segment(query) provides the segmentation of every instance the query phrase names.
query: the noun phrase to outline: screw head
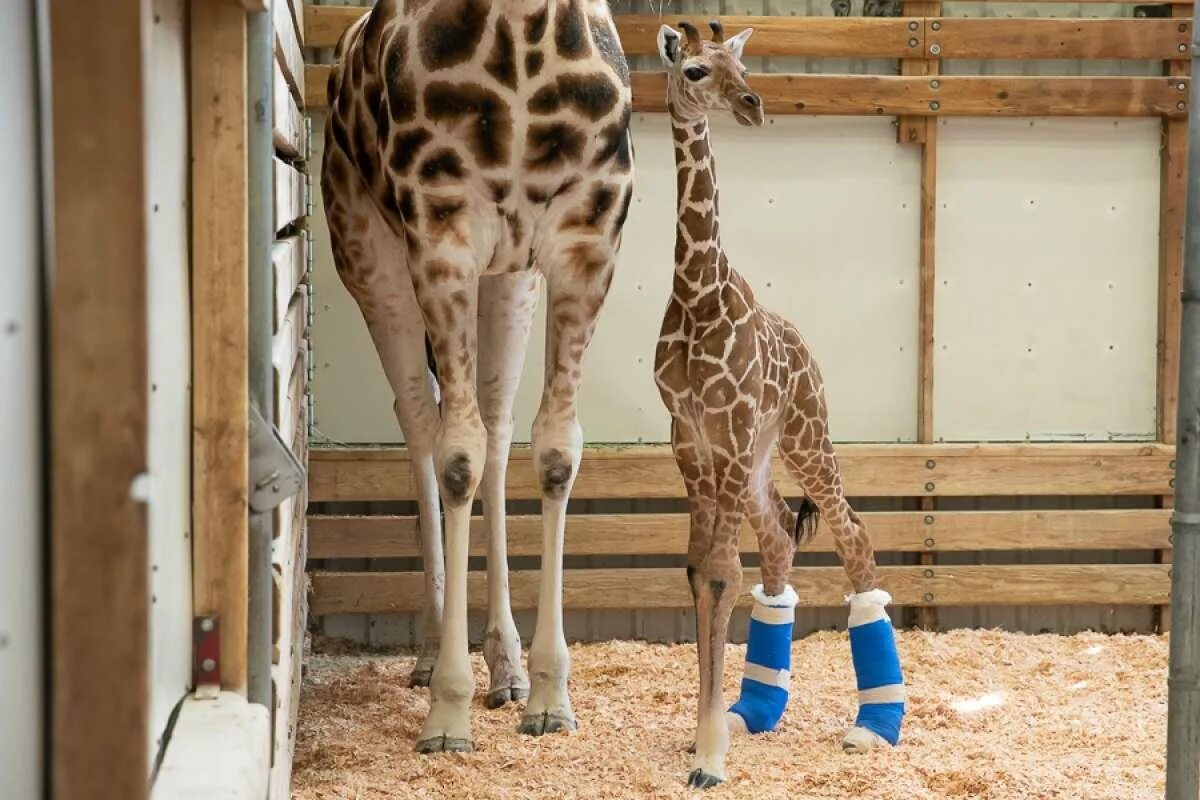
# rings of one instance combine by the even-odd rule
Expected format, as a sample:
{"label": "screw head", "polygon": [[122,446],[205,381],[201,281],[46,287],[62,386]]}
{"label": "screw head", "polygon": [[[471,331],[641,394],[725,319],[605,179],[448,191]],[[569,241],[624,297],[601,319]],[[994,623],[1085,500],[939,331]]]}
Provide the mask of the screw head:
{"label": "screw head", "polygon": [[[936,485],[932,482],[927,482],[924,486],[925,491],[930,492],[934,491]],[[1173,480],[1172,483],[1173,485]]]}
{"label": "screw head", "polygon": [[918,28],[918,22],[914,20],[908,23],[908,29],[911,31],[916,31]]}
{"label": "screw head", "polygon": [[1187,27],[1186,23],[1180,23],[1177,28],[1180,33],[1184,33],[1187,31]]}
{"label": "screw head", "polygon": [[931,470],[935,468],[936,464],[935,459],[928,459],[925,463],[925,467]]}
{"label": "screw head", "polygon": [[941,50],[940,44],[934,42],[929,49],[931,54],[936,55],[940,54]]}
{"label": "screw head", "polygon": [[932,602],[935,596],[931,593],[925,593],[923,597],[925,602]]}
{"label": "screw head", "polygon": [[917,38],[913,37],[908,40],[908,47],[916,47],[919,43]]}
{"label": "screw head", "polygon": [[929,104],[929,108],[934,111],[939,110],[941,104],[937,101],[931,101]]}
{"label": "screw head", "polygon": [[1169,480],[1169,488],[1175,489],[1175,479],[1173,478]]}
{"label": "screw head", "polygon": [[200,627],[202,631],[207,632],[211,632],[214,628],[214,621],[210,618],[203,618],[200,623]]}
{"label": "screw head", "polygon": [[216,667],[215,661],[211,658],[205,658],[201,664],[202,671],[209,673],[214,671]]}
{"label": "screw head", "polygon": [[1186,104],[1182,101],[1181,101],[1177,103],[1177,109],[1179,110],[1183,110],[1186,108]]}
{"label": "screw head", "polygon": [[924,524],[929,525],[934,524],[935,519],[933,515],[926,515],[924,518]]}
{"label": "screw head", "polygon": [[934,573],[932,569],[928,569],[924,570],[924,577],[929,578],[930,578],[934,577]]}
{"label": "screw head", "polygon": [[941,29],[941,22],[936,20],[931,23],[931,29],[937,31]]}
{"label": "screw head", "polygon": [[936,541],[932,538],[926,538],[924,541],[924,546],[930,548],[934,547]]}
{"label": "screw head", "polygon": [[1172,458],[1169,462],[1169,469],[1174,470],[1176,469],[1176,460]]}
{"label": "screw head", "polygon": [[1187,51],[1187,45],[1181,43],[1178,47],[1178,52],[1179,52],[1183,53]]}
{"label": "screw head", "polygon": [[929,84],[931,89],[935,90],[940,88],[940,80],[936,79],[932,79]]}
{"label": "screw head", "polygon": [[1176,86],[1177,90],[1178,91],[1182,92],[1186,90],[1186,84],[1182,82],[1178,82]]}

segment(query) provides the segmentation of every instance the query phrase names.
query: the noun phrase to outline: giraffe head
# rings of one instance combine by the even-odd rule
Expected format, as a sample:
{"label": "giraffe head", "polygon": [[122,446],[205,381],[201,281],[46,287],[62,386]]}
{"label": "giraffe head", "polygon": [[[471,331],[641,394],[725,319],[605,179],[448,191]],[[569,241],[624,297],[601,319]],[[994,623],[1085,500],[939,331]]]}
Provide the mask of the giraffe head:
{"label": "giraffe head", "polygon": [[741,60],[744,46],[754,30],[748,27],[726,41],[720,21],[714,20],[709,23],[712,33],[712,41],[703,41],[698,30],[690,23],[680,21],[678,31],[664,24],[660,27],[657,37],[658,51],[667,69],[668,96],[678,114],[691,118],[703,117],[715,110],[729,110],[740,125],[761,126],[765,120],[762,98],[750,88],[745,79],[747,71]]}

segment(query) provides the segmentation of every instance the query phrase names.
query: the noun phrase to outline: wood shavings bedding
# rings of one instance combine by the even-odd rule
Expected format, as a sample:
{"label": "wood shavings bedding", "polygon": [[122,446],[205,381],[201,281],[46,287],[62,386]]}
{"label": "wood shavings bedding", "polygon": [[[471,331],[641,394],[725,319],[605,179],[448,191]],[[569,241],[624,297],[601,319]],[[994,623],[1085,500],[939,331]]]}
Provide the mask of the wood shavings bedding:
{"label": "wood shavings bedding", "polygon": [[[406,688],[412,656],[313,655],[303,685],[292,797],[296,800],[403,798],[586,798],[607,799],[705,797],[714,800],[805,800],[809,798],[1024,800],[1160,800],[1164,789],[1167,637],[1085,633],[1073,636],[1011,634],[997,631],[901,632],[897,636],[910,696],[900,747],[857,757],[842,754],[839,742],[857,707],[847,634],[823,631],[793,643],[792,699],[776,732],[734,741],[727,760],[728,782],[703,793],[685,788],[697,698],[696,646],[620,641],[572,646],[571,698],[581,727],[577,732],[534,738],[518,735],[519,708],[485,709],[481,701],[487,685],[483,656],[473,653],[478,697],[472,709],[476,753],[419,756],[412,748],[428,708],[428,690]],[[726,657],[725,696],[728,703],[737,697],[745,646],[730,646]]]}

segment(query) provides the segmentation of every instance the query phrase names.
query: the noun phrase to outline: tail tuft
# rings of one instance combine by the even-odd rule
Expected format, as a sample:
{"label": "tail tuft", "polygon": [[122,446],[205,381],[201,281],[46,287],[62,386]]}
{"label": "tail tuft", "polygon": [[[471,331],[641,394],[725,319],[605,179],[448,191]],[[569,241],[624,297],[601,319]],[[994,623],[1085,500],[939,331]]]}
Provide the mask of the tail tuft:
{"label": "tail tuft", "polygon": [[795,543],[799,545],[811,540],[815,535],[818,525],[820,513],[815,503],[809,497],[804,497],[799,508],[793,536]]}

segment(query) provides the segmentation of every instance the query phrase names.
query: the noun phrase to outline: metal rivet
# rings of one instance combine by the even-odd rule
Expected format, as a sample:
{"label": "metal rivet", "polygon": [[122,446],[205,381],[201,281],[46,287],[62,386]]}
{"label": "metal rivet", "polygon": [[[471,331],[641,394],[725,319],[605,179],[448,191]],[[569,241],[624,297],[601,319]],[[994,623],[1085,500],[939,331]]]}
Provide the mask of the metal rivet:
{"label": "metal rivet", "polygon": [[940,80],[936,79],[932,79],[929,84],[931,89],[935,90],[940,88]]}
{"label": "metal rivet", "polygon": [[1187,45],[1185,44],[1180,44],[1178,47],[1178,51],[1182,53],[1187,51]]}
{"label": "metal rivet", "polygon": [[201,630],[205,632],[211,632],[214,628],[214,621],[210,618],[205,618],[201,620],[200,625]]}
{"label": "metal rivet", "polygon": [[929,458],[925,463],[926,468],[931,470],[935,468],[936,464],[935,460]]}
{"label": "metal rivet", "polygon": [[931,54],[936,55],[940,54],[941,50],[940,44],[935,43],[930,46],[929,50]]}
{"label": "metal rivet", "polygon": [[930,525],[934,524],[935,519],[933,515],[926,515],[924,518],[924,522],[926,525]]}
{"label": "metal rivet", "polygon": [[931,101],[929,104],[929,108],[934,111],[939,110],[940,106],[939,102],[935,101]]}
{"label": "metal rivet", "polygon": [[932,538],[926,538],[924,541],[924,546],[930,548],[935,547],[935,540]]}
{"label": "metal rivet", "polygon": [[931,593],[925,593],[924,596],[924,601],[927,602],[932,602],[935,596]]}
{"label": "metal rivet", "polygon": [[919,40],[914,37],[909,39],[908,44],[909,47],[915,47],[919,44]]}
{"label": "metal rivet", "polygon": [[924,570],[924,577],[929,578],[933,578],[934,576],[934,571],[931,569],[928,569]]}
{"label": "metal rivet", "polygon": [[[928,482],[924,485],[925,491],[930,492],[934,491],[935,485],[933,482]],[[1172,483],[1173,485],[1173,480]]]}
{"label": "metal rivet", "polygon": [[931,28],[936,31],[941,29],[941,25],[940,21],[933,21],[931,24]]}
{"label": "metal rivet", "polygon": [[916,31],[918,28],[918,22],[914,21],[910,21],[908,24],[908,29],[911,31]]}
{"label": "metal rivet", "polygon": [[201,667],[204,672],[212,672],[216,669],[216,664],[214,660],[209,657],[202,662]]}
{"label": "metal rivet", "polygon": [[1186,84],[1182,82],[1178,82],[1180,83],[1177,83],[1176,87],[1178,91],[1182,92],[1186,90]]}
{"label": "metal rivet", "polygon": [[1182,110],[1186,109],[1186,104],[1182,101],[1181,101],[1177,103],[1177,109]]}

